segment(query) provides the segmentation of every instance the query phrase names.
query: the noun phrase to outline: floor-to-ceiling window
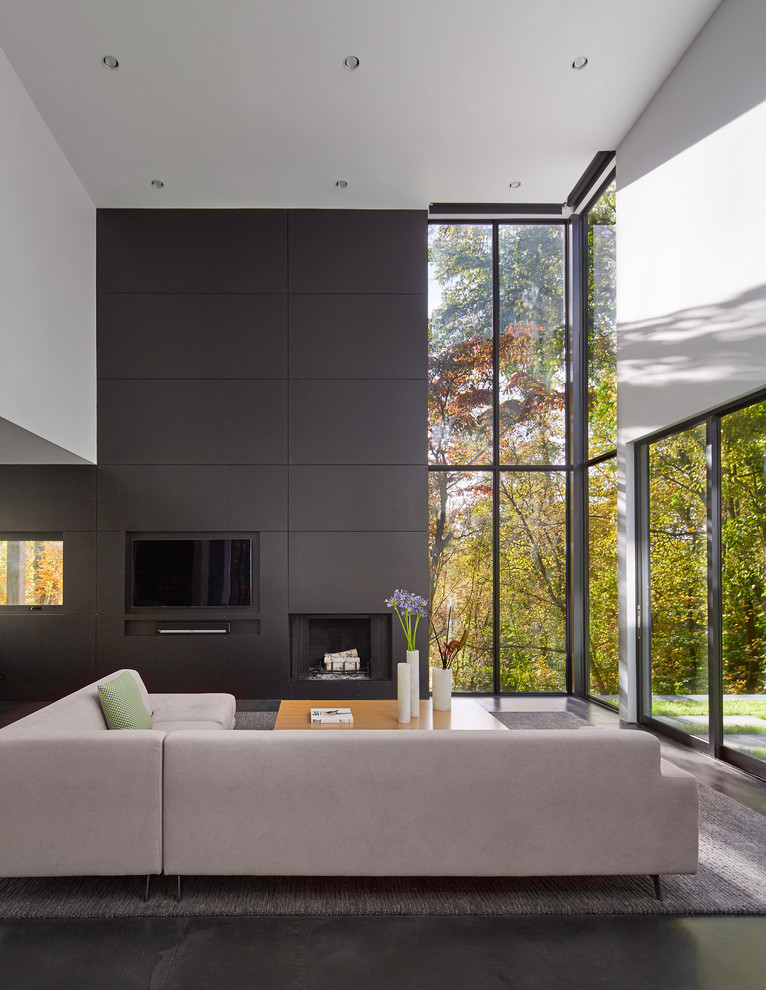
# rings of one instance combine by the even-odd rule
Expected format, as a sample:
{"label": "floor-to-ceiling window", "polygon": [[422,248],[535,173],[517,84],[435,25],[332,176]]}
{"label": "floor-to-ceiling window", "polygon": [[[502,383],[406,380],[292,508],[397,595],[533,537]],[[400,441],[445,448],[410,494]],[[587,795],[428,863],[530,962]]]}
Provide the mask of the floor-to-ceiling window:
{"label": "floor-to-ceiling window", "polygon": [[586,264],[585,269],[585,334],[587,338],[586,393],[583,409],[585,422],[573,424],[575,429],[584,429],[585,524],[587,535],[580,548],[588,560],[583,575],[587,591],[581,598],[586,611],[584,655],[586,669],[585,692],[609,705],[617,705],[619,692],[617,502],[616,407],[616,183],[612,176],[608,184],[585,211]]}
{"label": "floor-to-ceiling window", "polygon": [[642,693],[643,719],[750,771],[766,778],[766,398],[762,396],[716,411],[699,421],[649,440],[636,448],[641,486],[641,635],[644,684]]}
{"label": "floor-to-ceiling window", "polygon": [[429,231],[429,442],[431,642],[459,640],[467,629],[466,641],[453,663],[453,683],[457,691],[560,692],[567,691],[568,557],[567,553],[569,385],[565,282],[567,228],[564,222],[433,223]]}

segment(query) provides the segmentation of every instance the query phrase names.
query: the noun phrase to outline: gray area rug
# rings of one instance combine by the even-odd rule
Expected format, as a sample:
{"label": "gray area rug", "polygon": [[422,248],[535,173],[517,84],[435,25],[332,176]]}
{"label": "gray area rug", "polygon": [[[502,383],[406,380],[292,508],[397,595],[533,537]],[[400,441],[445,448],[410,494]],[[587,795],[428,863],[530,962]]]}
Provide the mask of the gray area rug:
{"label": "gray area rug", "polygon": [[[563,712],[527,711],[525,712],[491,712],[492,715],[510,729],[568,729],[591,728],[590,723],[574,713]],[[274,728],[278,712],[272,711],[237,711],[235,717],[235,729],[248,730],[270,730]]]}
{"label": "gray area rug", "polygon": [[235,729],[250,730],[273,730],[277,716],[277,711],[239,711],[235,713]]}
{"label": "gray area rug", "polygon": [[149,903],[142,901],[144,878],[13,878],[0,880],[0,918],[95,918],[147,916],[402,915],[469,915],[492,916],[537,915],[766,915],[766,818],[701,784],[700,791],[700,869],[698,875],[663,877],[664,902],[656,901],[649,877],[511,878],[184,877],[182,902],[175,901],[175,877],[153,877]]}
{"label": "gray area rug", "polygon": [[498,712],[492,711],[492,715],[510,730],[532,729],[570,729],[593,728],[588,721],[573,713],[567,712],[526,711]]}

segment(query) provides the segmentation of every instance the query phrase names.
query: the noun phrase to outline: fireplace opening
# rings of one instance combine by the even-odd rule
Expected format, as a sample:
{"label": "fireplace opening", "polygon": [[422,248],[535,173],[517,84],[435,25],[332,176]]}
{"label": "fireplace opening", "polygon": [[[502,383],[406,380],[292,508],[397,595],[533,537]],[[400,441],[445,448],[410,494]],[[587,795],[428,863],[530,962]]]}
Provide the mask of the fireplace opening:
{"label": "fireplace opening", "polygon": [[391,680],[391,617],[389,613],[376,614],[295,614],[290,616],[291,634],[291,679],[298,680]]}

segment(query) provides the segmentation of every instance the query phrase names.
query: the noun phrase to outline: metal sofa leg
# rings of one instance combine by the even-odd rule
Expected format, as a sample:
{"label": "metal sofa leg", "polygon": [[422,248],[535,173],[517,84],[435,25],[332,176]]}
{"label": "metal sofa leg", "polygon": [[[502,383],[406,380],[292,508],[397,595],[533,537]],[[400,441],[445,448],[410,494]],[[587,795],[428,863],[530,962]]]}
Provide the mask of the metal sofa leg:
{"label": "metal sofa leg", "polygon": [[181,887],[181,876],[177,874],[177,901],[180,902],[182,898]]}
{"label": "metal sofa leg", "polygon": [[660,875],[653,875],[654,888],[656,897],[658,901],[663,901],[663,896]]}
{"label": "metal sofa leg", "polygon": [[147,874],[146,879],[144,895],[144,902],[148,902],[150,898],[150,876],[151,875]]}

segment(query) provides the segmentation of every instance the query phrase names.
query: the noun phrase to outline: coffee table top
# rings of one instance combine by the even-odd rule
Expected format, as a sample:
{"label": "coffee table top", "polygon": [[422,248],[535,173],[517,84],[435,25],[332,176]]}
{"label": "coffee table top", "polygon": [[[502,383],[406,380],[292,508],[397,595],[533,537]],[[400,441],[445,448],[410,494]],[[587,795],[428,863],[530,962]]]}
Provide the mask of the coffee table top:
{"label": "coffee table top", "polygon": [[[303,729],[315,731],[338,730],[346,731],[359,729],[428,730],[455,729],[460,730],[472,729],[508,731],[506,727],[473,699],[452,697],[452,711],[433,711],[431,700],[420,700],[420,717],[412,718],[409,723],[398,723],[397,718],[397,703],[396,699],[374,700],[301,700],[293,699],[281,701],[275,729]],[[354,723],[311,724],[310,719],[310,708],[321,708],[350,707],[354,719]]]}

